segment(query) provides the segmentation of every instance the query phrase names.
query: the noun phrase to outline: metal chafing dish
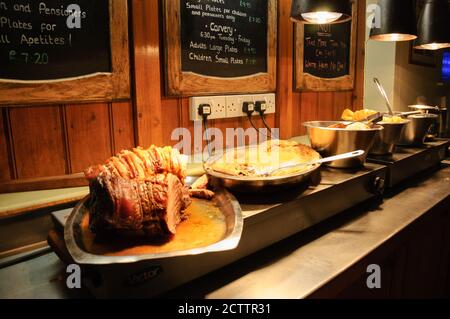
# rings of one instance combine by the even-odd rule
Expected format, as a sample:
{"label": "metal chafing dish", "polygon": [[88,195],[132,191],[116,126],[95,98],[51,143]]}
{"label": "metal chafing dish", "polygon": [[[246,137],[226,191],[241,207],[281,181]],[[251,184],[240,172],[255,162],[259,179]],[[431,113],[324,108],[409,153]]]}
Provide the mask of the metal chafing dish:
{"label": "metal chafing dish", "polygon": [[[205,162],[204,167],[205,171],[212,180],[217,183],[232,191],[241,193],[264,192],[272,192],[299,185],[300,184],[308,182],[312,174],[320,168],[320,164],[311,165],[311,168],[301,172],[280,176],[272,176],[262,177],[254,176],[250,177],[248,176],[234,176],[218,172],[212,169],[212,165],[222,157],[224,153],[220,153],[212,156]],[[246,146],[229,150],[233,152],[242,149],[246,149]]]}
{"label": "metal chafing dish", "polygon": [[375,136],[378,132],[382,131],[383,127],[375,124],[371,129],[365,130],[349,130],[329,127],[334,125],[344,123],[349,124],[349,122],[337,121],[313,121],[304,123],[307,128],[312,147],[322,155],[326,157],[357,150],[365,150],[364,154],[358,157],[332,162],[328,166],[336,168],[354,168],[363,166],[366,160],[367,155],[374,142]]}
{"label": "metal chafing dish", "polygon": [[433,127],[431,133],[436,136],[442,137],[446,137],[445,136],[448,130],[447,115],[447,108],[440,108],[439,106],[417,105],[410,105],[409,108],[413,110],[428,114],[433,114],[437,116],[436,123],[436,127]]}
{"label": "metal chafing dish", "polygon": [[383,126],[384,130],[383,130],[376,134],[374,143],[370,151],[370,154],[375,155],[383,155],[395,153],[394,152],[397,144],[400,139],[403,132],[410,120],[405,120],[401,123],[379,123],[379,125]]}
{"label": "metal chafing dish", "polygon": [[[321,158],[317,153],[317,158],[301,163],[292,163],[286,162],[269,168],[256,169],[255,176],[239,176],[226,174],[219,172],[214,169],[214,163],[222,157],[222,154],[212,157],[205,165],[205,170],[210,177],[224,186],[239,193],[248,193],[273,192],[283,190],[288,187],[301,186],[308,186],[308,182],[310,178],[318,169],[324,163],[328,163],[357,158],[366,153],[362,150],[353,151],[329,157]],[[272,175],[272,173],[287,169],[296,169],[304,166],[308,169],[293,173],[284,175]],[[242,148],[228,150],[233,152]]]}
{"label": "metal chafing dish", "polygon": [[411,145],[419,145],[423,144],[427,135],[435,124],[436,124],[438,119],[438,115],[432,114],[427,114],[423,113],[423,114],[410,115],[406,118],[410,121],[402,132],[398,145],[402,145],[406,146]]}

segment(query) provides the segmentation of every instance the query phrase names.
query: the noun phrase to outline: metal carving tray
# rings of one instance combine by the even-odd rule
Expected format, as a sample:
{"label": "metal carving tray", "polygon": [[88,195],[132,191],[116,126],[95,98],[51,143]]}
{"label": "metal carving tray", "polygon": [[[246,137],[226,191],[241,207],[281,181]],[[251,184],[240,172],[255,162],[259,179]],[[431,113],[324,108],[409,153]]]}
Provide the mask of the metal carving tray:
{"label": "metal carving tray", "polygon": [[67,248],[74,261],[81,265],[92,265],[126,264],[152,260],[164,259],[189,255],[196,255],[205,253],[229,250],[234,249],[238,245],[241,235],[243,227],[243,218],[240,206],[232,194],[221,188],[217,188],[213,200],[216,205],[221,211],[225,218],[226,227],[225,234],[222,240],[205,247],[200,247],[187,250],[172,251],[150,254],[116,256],[93,254],[87,251],[83,244],[81,228],[82,217],[89,212],[86,204],[89,198],[89,196],[82,200],[73,210],[66,223],[64,230],[64,237]]}

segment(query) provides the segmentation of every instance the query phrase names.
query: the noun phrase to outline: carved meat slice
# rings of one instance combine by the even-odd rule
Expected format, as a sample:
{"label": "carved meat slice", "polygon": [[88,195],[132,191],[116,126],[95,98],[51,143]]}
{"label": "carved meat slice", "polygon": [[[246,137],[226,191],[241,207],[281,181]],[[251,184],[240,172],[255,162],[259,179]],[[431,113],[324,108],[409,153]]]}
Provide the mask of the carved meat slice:
{"label": "carved meat slice", "polygon": [[212,191],[207,189],[189,189],[189,193],[191,197],[195,197],[195,198],[211,200],[214,196],[216,194]]}
{"label": "carved meat slice", "polygon": [[187,187],[173,174],[159,174],[150,179],[143,181],[132,179],[126,179],[108,174],[100,176],[91,184],[91,210],[90,227],[93,232],[113,232],[135,236],[158,237],[169,237],[176,233],[176,227],[185,217],[184,212],[191,202]]}
{"label": "carved meat slice", "polygon": [[197,179],[191,186],[189,190],[190,196],[192,197],[209,200],[213,198],[215,194],[213,191],[209,190],[208,189],[209,180],[207,175],[205,174]]}

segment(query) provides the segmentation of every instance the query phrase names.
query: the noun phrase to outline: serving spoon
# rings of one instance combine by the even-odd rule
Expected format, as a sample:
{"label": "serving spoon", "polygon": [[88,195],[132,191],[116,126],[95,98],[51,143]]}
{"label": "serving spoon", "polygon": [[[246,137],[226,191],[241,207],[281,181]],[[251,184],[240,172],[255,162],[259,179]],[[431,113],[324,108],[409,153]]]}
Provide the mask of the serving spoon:
{"label": "serving spoon", "polygon": [[272,175],[272,174],[281,170],[299,167],[326,163],[350,158],[359,157],[365,153],[364,149],[355,151],[338,155],[302,163],[290,164],[293,162],[288,162],[275,168],[255,169],[255,174],[262,177],[266,177]]}

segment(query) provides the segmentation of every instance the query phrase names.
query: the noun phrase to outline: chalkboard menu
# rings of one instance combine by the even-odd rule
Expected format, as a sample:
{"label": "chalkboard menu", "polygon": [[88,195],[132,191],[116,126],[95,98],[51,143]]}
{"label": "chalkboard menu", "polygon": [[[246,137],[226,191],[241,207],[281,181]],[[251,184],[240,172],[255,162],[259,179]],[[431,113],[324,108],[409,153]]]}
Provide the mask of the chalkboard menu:
{"label": "chalkboard menu", "polygon": [[304,91],[331,91],[350,90],[354,88],[355,78],[356,47],[357,35],[357,21],[358,1],[352,1],[352,20],[341,23],[317,25],[319,24],[296,24],[295,65],[295,86],[297,90]]}
{"label": "chalkboard menu", "polygon": [[39,104],[67,104],[93,102],[105,102],[130,99],[129,29],[128,0],[0,0],[0,107],[5,107]]}
{"label": "chalkboard menu", "polygon": [[181,0],[181,40],[182,70],[208,76],[229,77],[245,76],[267,71],[267,62],[268,0],[231,0],[215,1],[203,0],[197,1]]}
{"label": "chalkboard menu", "polygon": [[304,72],[322,78],[337,78],[349,74],[351,26],[351,21],[343,23],[320,25],[305,25],[304,48]]}
{"label": "chalkboard menu", "polygon": [[100,72],[111,72],[109,5],[109,0],[50,0],[34,1],[12,0],[0,0],[0,59],[3,65],[0,69],[0,78],[18,80],[50,80],[82,76]]}
{"label": "chalkboard menu", "polygon": [[274,90],[276,85],[277,25],[277,0],[164,0],[164,15],[166,48],[166,90],[169,95],[188,96],[203,94],[228,93],[268,92]]}

